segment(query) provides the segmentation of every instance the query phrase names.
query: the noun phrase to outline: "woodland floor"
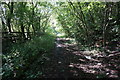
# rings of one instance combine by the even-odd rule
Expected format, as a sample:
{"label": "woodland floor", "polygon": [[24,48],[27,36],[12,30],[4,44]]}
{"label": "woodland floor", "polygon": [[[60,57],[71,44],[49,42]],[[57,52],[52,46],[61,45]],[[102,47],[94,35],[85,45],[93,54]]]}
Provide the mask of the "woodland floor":
{"label": "woodland floor", "polygon": [[[39,77],[44,78],[120,78],[120,53],[118,52],[114,52],[111,54],[107,56],[102,55],[102,53],[98,52],[95,53],[97,54],[88,54],[88,52],[78,50],[76,45],[74,44],[70,44],[68,43],[69,41],[69,39],[61,38],[57,38],[55,43],[56,45],[54,52],[49,58],[49,59],[43,66],[43,75]],[[67,43],[69,44],[65,44]]]}

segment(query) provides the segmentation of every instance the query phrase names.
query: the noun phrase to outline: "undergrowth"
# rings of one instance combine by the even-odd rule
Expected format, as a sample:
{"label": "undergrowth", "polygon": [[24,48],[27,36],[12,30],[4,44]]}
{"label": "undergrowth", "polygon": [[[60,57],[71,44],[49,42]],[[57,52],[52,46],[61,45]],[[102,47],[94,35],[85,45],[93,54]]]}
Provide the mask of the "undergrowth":
{"label": "undergrowth", "polygon": [[[23,77],[28,77],[26,78],[33,77],[38,77],[38,75],[42,75],[42,73],[41,69],[37,70],[38,71],[32,70],[33,68],[34,70],[37,65],[41,65],[45,62],[43,61],[48,59],[47,56],[49,56],[52,51],[52,50],[54,47],[54,41],[55,37],[51,35],[47,34],[44,35],[43,35],[39,37],[35,37],[30,40],[23,43],[19,43],[11,44],[12,45],[8,47],[9,49],[10,50],[6,52],[8,53],[4,53],[3,51],[3,58],[2,56],[3,64],[3,73],[2,73],[4,78],[9,78],[18,77],[16,78]],[[31,72],[32,71],[34,72]]]}

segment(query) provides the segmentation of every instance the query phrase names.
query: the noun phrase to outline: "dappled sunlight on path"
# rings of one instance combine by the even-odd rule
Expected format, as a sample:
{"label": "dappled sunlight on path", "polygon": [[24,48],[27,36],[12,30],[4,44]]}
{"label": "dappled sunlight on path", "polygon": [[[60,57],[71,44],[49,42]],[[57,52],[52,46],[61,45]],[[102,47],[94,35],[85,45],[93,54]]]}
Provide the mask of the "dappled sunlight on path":
{"label": "dappled sunlight on path", "polygon": [[[116,59],[113,58],[113,59],[106,58],[106,57],[102,55],[102,53],[95,51],[79,51],[76,45],[77,44],[69,43],[68,42],[72,39],[68,38],[57,38],[55,44],[56,42],[56,45],[54,53],[53,53],[51,58],[49,62],[46,62],[49,64],[45,64],[45,68],[43,77],[52,78],[111,78],[109,77],[113,78],[117,78],[120,77],[120,66],[119,64],[120,60],[119,58],[115,58],[118,59],[114,65],[113,66],[111,62],[115,62],[116,61],[111,61]],[[91,54],[94,52],[96,54]],[[66,44],[67,42],[69,44]],[[116,64],[116,68],[115,66]]]}

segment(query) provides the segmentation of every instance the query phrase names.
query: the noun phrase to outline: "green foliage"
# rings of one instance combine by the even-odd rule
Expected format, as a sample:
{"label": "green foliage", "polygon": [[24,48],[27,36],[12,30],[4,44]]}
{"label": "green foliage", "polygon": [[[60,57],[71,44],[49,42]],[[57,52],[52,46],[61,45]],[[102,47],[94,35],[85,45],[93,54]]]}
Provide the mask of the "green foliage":
{"label": "green foliage", "polygon": [[[90,47],[98,48],[96,44],[100,44],[98,45],[102,48],[108,45],[106,44],[109,43],[115,39],[119,39],[118,38],[119,31],[117,31],[118,29],[119,24],[116,24],[119,22],[118,15],[120,13],[119,9],[120,9],[118,6],[119,6],[119,1],[118,3],[106,2],[79,2],[73,3],[75,2],[70,2],[66,3],[65,2],[61,3],[56,3],[60,6],[57,7],[58,20],[59,22],[62,26],[68,38],[69,37],[75,38],[79,46],[83,46],[79,48],[85,47],[92,48]],[[100,42],[98,42],[102,40],[104,41]],[[116,12],[117,11],[116,15],[114,12]],[[115,40],[118,41],[120,40]],[[115,21],[115,25],[114,23]]]}
{"label": "green foliage", "polygon": [[[34,63],[39,57],[39,60],[42,60],[43,58],[51,53],[53,48],[54,48],[54,36],[46,34],[44,35],[43,35],[39,37],[35,37],[31,39],[31,40],[21,44],[13,44],[15,45],[11,46],[11,50],[9,54],[9,51],[7,55],[3,55],[3,63],[4,61],[3,66],[3,77],[11,77],[15,76],[15,77],[19,77],[25,73],[24,71],[31,66],[32,68],[31,64],[35,64]],[[39,74],[42,72],[37,73]],[[16,76],[15,75],[16,73]]]}
{"label": "green foliage", "polygon": [[[0,6],[2,14],[1,21],[2,19],[2,31],[6,32],[8,33],[3,34],[3,77],[21,77],[34,78],[38,77],[44,73],[41,70],[43,66],[42,65],[46,62],[43,60],[50,60],[45,56],[49,56],[51,51],[54,47],[54,42],[55,36],[49,34],[58,34],[63,32],[64,30],[65,35],[59,37],[66,37],[73,38],[75,39],[74,43],[78,43],[77,44],[80,50],[99,50],[104,51],[109,48],[108,52],[111,47],[111,52],[113,48],[117,49],[119,48],[119,44],[120,38],[119,39],[120,31],[120,2],[112,3],[114,2],[75,2],[77,3],[71,2],[59,2],[55,3],[41,2],[5,2],[0,4]],[[37,63],[38,64],[39,64],[41,69],[36,68]],[[98,78],[104,77],[103,76],[103,75],[99,75]],[[57,29],[59,29],[58,31],[57,33]],[[73,42],[69,42],[67,43],[71,43]],[[51,18],[53,17],[54,19]],[[52,24],[49,23],[51,22]]]}

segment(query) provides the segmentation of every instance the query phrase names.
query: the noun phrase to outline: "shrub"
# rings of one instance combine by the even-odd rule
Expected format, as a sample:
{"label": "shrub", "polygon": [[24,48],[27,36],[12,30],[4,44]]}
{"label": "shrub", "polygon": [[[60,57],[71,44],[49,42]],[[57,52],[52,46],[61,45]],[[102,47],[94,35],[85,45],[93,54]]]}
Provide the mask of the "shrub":
{"label": "shrub", "polygon": [[33,62],[34,64],[34,61],[38,59],[42,59],[43,55],[48,55],[50,53],[54,46],[54,39],[55,37],[51,35],[47,34],[43,35],[39,37],[35,37],[28,41],[24,43],[17,43],[10,47],[9,46],[10,50],[7,54],[3,55],[3,77],[19,77],[25,73],[23,72],[27,69],[29,69],[29,67]]}

